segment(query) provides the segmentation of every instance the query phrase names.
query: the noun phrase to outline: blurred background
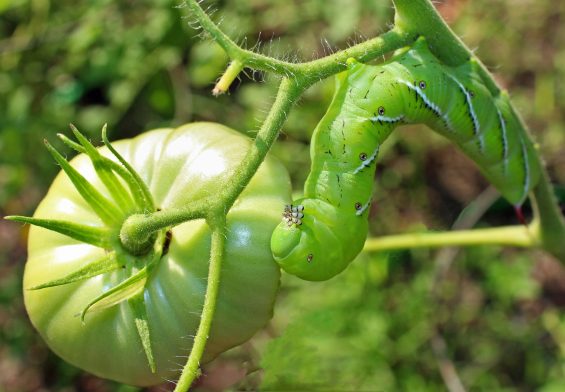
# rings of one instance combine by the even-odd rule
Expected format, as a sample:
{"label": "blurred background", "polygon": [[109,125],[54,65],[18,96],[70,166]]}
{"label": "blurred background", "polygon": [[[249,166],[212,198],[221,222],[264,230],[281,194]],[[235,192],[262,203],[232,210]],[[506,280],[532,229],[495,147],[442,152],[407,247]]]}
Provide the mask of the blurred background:
{"label": "blurred background", "polygon": [[[241,390],[422,391],[452,390],[525,391],[565,391],[565,269],[553,259],[539,252],[476,246],[460,251],[418,250],[362,255],[341,275],[324,283],[306,283],[285,275],[272,323],[251,341],[207,365],[197,391]],[[218,121],[253,136],[276,94],[277,77],[249,72],[234,84],[229,94],[214,99],[209,91],[228,61],[220,48],[210,41],[202,41],[189,26],[184,9],[169,1],[138,1],[0,0],[0,216],[11,214],[31,215],[58,169],[43,146],[44,137],[71,156],[55,135],[59,132],[69,134],[68,123],[72,123],[98,143],[101,126],[107,122],[112,140],[131,137],[153,128],[200,120]],[[499,83],[510,91],[513,101],[534,133],[562,202],[565,198],[565,166],[565,2],[544,0],[454,0],[434,2],[446,20],[494,73]],[[423,128],[409,127],[396,131],[383,149],[377,174],[371,224],[372,235],[448,229],[457,221],[460,227],[518,224],[512,208],[494,193],[472,163],[442,138]],[[223,18],[222,28],[243,44],[289,60],[310,60],[383,32],[392,23],[393,9],[389,0],[214,0],[215,18]],[[21,280],[26,256],[26,229],[19,224],[0,220],[0,391],[135,391],[139,389],[101,380],[67,364],[50,352],[34,331],[23,308]],[[296,191],[301,189],[309,168],[308,140],[331,97],[334,81],[326,80],[311,88],[293,111],[273,152],[288,165]],[[164,384],[150,391],[170,390],[172,385]]]}

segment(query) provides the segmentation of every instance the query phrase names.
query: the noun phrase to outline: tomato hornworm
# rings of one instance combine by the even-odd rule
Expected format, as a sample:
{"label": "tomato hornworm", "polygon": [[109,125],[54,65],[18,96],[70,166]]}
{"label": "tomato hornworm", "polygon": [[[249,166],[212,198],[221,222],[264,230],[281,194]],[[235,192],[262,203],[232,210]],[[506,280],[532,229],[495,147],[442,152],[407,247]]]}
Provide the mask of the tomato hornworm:
{"label": "tomato hornworm", "polygon": [[540,176],[540,170],[533,146],[520,120],[511,107],[507,94],[503,92],[493,95],[484,84],[473,59],[458,67],[444,66],[429,50],[424,38],[420,38],[410,47],[402,50],[385,63],[376,66],[362,64],[352,59],[348,60],[348,69],[337,76],[337,87],[328,110],[315,129],[311,144],[311,171],[305,183],[304,197],[285,207],[283,220],[275,230],[271,240],[271,246],[275,259],[284,270],[307,280],[326,280],[341,272],[362,249],[368,230],[367,209],[370,204],[376,164],[380,146],[396,127],[403,124],[422,123],[452,141],[477,164],[487,179],[517,208],[521,205]]}

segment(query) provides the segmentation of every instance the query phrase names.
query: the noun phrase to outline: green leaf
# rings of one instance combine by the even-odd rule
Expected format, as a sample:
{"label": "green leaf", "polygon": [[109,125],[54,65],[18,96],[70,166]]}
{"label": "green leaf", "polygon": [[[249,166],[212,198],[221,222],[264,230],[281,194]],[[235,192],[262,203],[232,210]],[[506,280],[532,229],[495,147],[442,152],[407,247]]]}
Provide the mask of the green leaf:
{"label": "green leaf", "polygon": [[121,268],[122,266],[118,261],[115,252],[111,252],[103,257],[90,263],[84,267],[59,279],[54,280],[40,285],[29,288],[29,290],[35,290],[67,284],[91,278]]}
{"label": "green leaf", "polygon": [[100,153],[80,132],[74,125],[70,124],[72,131],[77,139],[84,148],[85,152],[90,158],[99,177],[118,204],[126,211],[131,211],[133,206],[133,201],[129,193],[120,181],[115,175],[110,164],[108,164],[108,159],[103,157]]}
{"label": "green leaf", "polygon": [[105,197],[91,184],[73,167],[69,164],[63,156],[45,140],[45,144],[47,148],[57,162],[65,172],[83,198],[91,207],[98,216],[107,224],[112,226],[121,223],[120,220],[123,215],[117,208],[115,208],[113,203]]}
{"label": "green leaf", "polygon": [[136,327],[151,370],[154,374],[156,371],[156,366],[152,349],[149,323],[142,291],[129,299],[129,303],[134,314]]}
{"label": "green leaf", "polygon": [[144,289],[148,274],[147,267],[144,267],[136,273],[91,301],[83,310],[80,314],[81,320],[83,323],[87,312],[97,311],[109,308],[131,298]]}
{"label": "green leaf", "polygon": [[110,231],[104,227],[97,227],[89,226],[68,221],[49,219],[43,219],[21,216],[6,216],[5,219],[29,224],[45,228],[46,229],[57,232],[82,242],[102,248],[106,249],[111,247],[110,239],[111,239]]}

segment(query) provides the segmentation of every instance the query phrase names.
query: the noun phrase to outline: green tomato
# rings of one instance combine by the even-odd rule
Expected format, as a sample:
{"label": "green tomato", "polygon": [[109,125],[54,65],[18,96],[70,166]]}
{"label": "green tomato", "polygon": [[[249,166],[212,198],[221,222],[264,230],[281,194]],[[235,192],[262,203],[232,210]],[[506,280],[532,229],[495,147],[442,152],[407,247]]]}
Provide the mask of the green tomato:
{"label": "green tomato", "polygon": [[[137,331],[131,306],[125,301],[87,313],[83,324],[77,315],[93,299],[127,278],[123,268],[78,282],[36,290],[29,288],[63,277],[114,250],[124,253],[122,249],[103,249],[33,225],[29,233],[29,253],[24,275],[24,295],[26,307],[32,322],[52,350],[69,362],[101,377],[139,386],[156,384],[175,377],[190,351],[203,306],[210,252],[210,231],[204,220],[193,220],[172,228],[169,248],[149,275],[143,293],[157,372],[152,373]],[[209,361],[222,352],[247,340],[271,318],[280,276],[279,268],[273,260],[269,246],[271,233],[279,221],[282,208],[290,198],[290,181],[285,168],[275,159],[268,157],[228,213],[228,234],[216,312],[203,360]],[[138,173],[148,187],[157,207],[162,210],[176,208],[220,192],[233,168],[241,161],[250,145],[250,139],[222,125],[211,123],[193,123],[174,129],[159,129],[145,133],[133,139],[120,141],[113,145]],[[34,218],[63,220],[100,228],[104,224],[77,191],[65,173],[60,173],[35,212]],[[111,198],[86,155],[81,154],[70,162],[98,191]],[[111,156],[106,148],[101,148],[102,155]]]}

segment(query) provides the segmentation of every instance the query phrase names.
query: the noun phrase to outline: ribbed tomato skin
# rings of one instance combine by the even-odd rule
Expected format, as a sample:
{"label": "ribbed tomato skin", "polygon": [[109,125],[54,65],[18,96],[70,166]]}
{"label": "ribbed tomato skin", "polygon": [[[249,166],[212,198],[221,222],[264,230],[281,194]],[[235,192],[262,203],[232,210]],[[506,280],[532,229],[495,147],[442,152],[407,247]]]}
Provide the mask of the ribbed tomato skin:
{"label": "ribbed tomato skin", "polygon": [[[124,272],[120,270],[83,281],[39,290],[26,289],[70,274],[103,254],[105,250],[75,240],[57,233],[33,226],[29,233],[28,258],[24,275],[24,298],[29,317],[50,348],[65,360],[98,376],[129,384],[142,386],[156,384],[175,377],[189,353],[198,324],[203,304],[210,250],[210,231],[204,220],[195,220],[174,227],[169,248],[148,280],[144,294],[157,370],[155,374],[151,373],[135,326],[132,312],[126,300],[116,306],[87,314],[84,325],[77,315],[93,299],[125,278]],[[228,213],[228,233],[218,301],[215,316],[203,361],[209,361],[222,352],[247,340],[271,318],[280,276],[279,268],[273,260],[269,246],[271,233],[279,221],[282,208],[290,198],[290,181],[284,165],[269,156]],[[218,194],[230,173],[243,158],[251,143],[250,139],[222,125],[213,123],[192,123],[173,129],[161,129],[150,131],[132,139],[115,142],[114,146],[134,168],[148,186],[158,208],[165,209],[185,206],[193,201]],[[35,218],[61,219],[88,225],[101,226],[101,222],[82,198],[64,173],[59,173],[34,214]],[[87,157],[82,154],[70,161],[101,193],[107,192]],[[103,155],[110,157],[110,152],[102,148]]]}

